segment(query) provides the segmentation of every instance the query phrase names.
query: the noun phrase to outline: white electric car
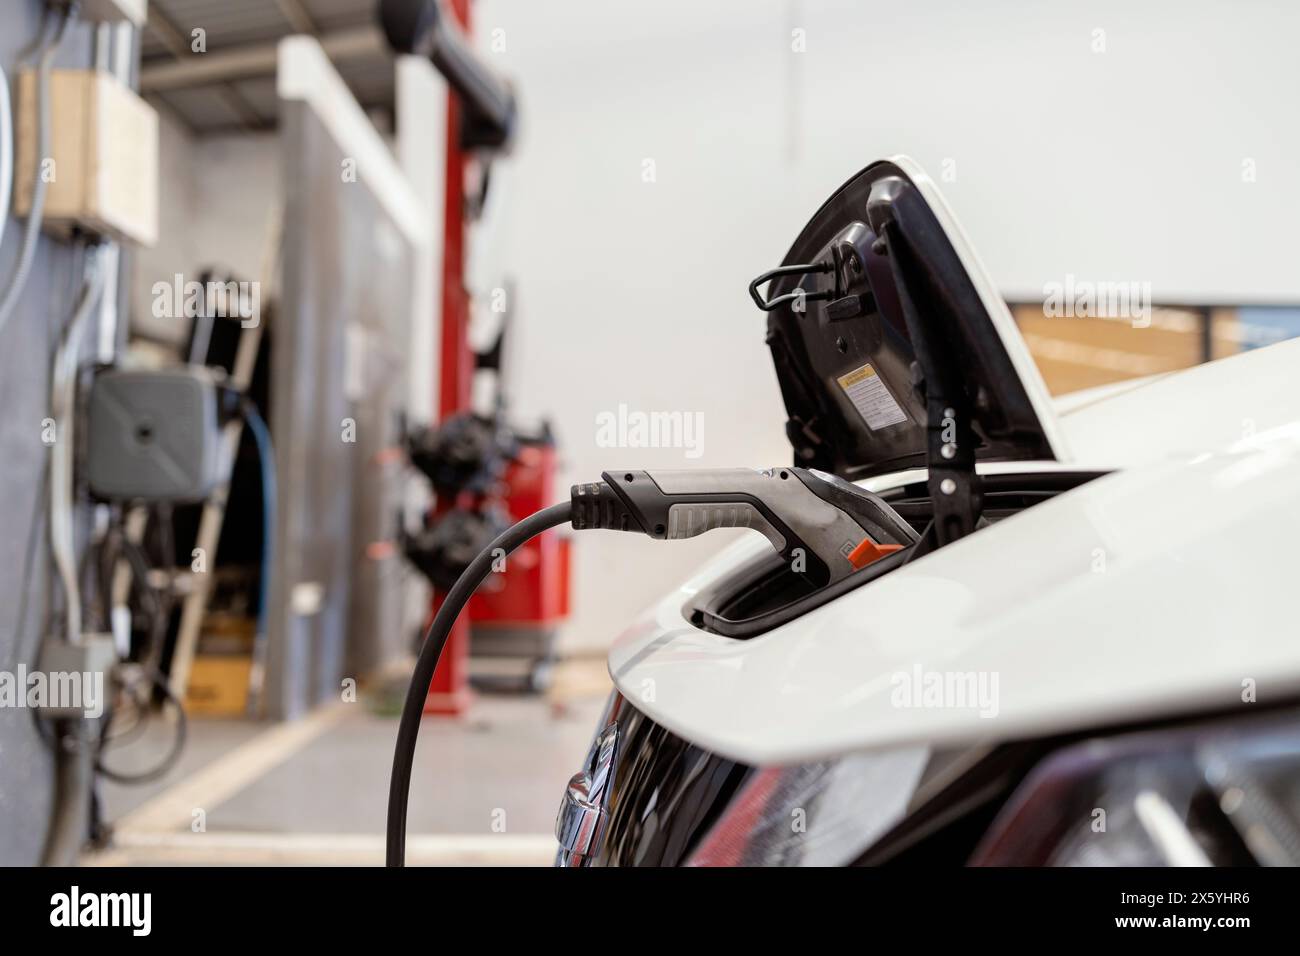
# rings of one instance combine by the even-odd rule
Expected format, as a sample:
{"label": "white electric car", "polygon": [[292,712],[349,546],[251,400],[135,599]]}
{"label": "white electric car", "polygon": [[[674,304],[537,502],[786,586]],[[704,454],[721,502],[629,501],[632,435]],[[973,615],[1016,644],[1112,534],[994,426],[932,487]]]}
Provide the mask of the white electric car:
{"label": "white electric car", "polygon": [[816,590],[787,567],[760,535],[747,535],[626,631],[608,656],[616,688],[584,764],[565,792],[556,825],[564,865],[837,865],[900,862],[1001,865],[1300,864],[1300,341],[1289,341],[1180,372],[1051,400],[1016,326],[930,179],[908,159],[870,165],[831,196],[796,240],[783,265],[750,289],[769,315],[768,336],[788,414],[794,464],[844,477],[880,495],[919,535],[917,543],[873,561],[836,585]]}

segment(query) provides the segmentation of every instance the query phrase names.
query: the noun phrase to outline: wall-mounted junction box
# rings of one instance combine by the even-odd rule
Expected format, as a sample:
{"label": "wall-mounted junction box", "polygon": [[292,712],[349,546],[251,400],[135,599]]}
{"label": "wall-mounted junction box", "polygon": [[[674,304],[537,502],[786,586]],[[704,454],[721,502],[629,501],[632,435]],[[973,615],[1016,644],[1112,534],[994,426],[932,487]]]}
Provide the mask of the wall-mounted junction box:
{"label": "wall-mounted junction box", "polygon": [[130,21],[135,27],[142,27],[146,21],[147,11],[147,0],[81,0],[79,15],[82,19],[94,22],[108,22],[122,20]]}
{"label": "wall-mounted junction box", "polygon": [[[65,637],[52,635],[42,642],[36,669],[46,675],[47,699],[38,705],[42,716],[48,719],[75,719],[102,714],[107,704],[106,697],[109,692],[111,672],[117,660],[113,638],[107,634],[85,634],[78,644],[69,643]],[[61,692],[55,692],[55,685],[60,686]]]}
{"label": "wall-mounted junction box", "polygon": [[17,138],[18,150],[14,192],[15,214],[25,217],[30,212],[33,177],[40,174],[48,180],[44,212],[45,228],[64,237],[77,226],[87,233],[151,247],[157,241],[159,194],[159,138],[157,113],[136,94],[107,72],[90,70],[57,70],[52,73],[50,85],[51,105],[50,156],[37,159],[36,74],[24,71],[19,80]]}
{"label": "wall-mounted junction box", "polygon": [[206,369],[188,366],[169,369],[105,369],[96,375],[88,401],[86,476],[91,494],[102,500],[194,502],[205,499],[226,473],[226,458],[220,420],[220,399],[215,379]]}

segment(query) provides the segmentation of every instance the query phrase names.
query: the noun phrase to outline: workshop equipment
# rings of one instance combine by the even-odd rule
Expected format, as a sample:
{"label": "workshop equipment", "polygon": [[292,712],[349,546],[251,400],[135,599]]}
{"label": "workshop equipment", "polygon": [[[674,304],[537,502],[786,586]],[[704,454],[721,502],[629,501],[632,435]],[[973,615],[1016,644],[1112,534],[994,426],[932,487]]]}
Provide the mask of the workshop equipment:
{"label": "workshop equipment", "polygon": [[[539,535],[504,562],[504,569],[475,594],[469,605],[474,685],[482,687],[540,692],[549,685],[559,624],[569,615],[571,538],[555,529]],[[512,523],[538,511],[555,499],[557,448],[549,428],[536,437],[520,439],[518,451],[508,464],[504,476],[504,506]]]}
{"label": "workshop equipment", "polygon": [[[536,511],[554,498],[558,449],[548,426],[535,435],[522,435],[490,418],[459,414],[437,428],[419,428],[407,440],[410,462],[429,478],[440,500],[456,503],[427,516],[420,531],[400,531],[402,554],[441,592],[449,588],[486,544],[512,523]],[[558,625],[569,614],[569,538],[548,531],[509,560],[470,604],[472,685],[485,689],[540,692],[547,686]]]}
{"label": "workshop equipment", "polygon": [[[516,128],[517,108],[512,88],[474,54],[466,37],[470,28],[469,0],[382,0],[379,9],[380,23],[394,51],[428,57],[450,85],[445,173],[440,354],[439,425],[415,433],[407,443],[413,463],[430,478],[438,497],[423,531],[403,539],[404,552],[435,583],[434,614],[442,600],[441,587],[456,555],[466,562],[473,554],[465,544],[492,527],[493,515],[504,507],[517,517],[548,499],[557,459],[549,436],[532,451],[516,442],[505,421],[501,385],[501,341],[480,356],[469,345],[470,295],[466,286],[464,262],[467,223],[483,208],[484,196],[466,197],[466,162],[483,163],[479,179],[486,187],[491,156],[510,150]],[[477,657],[480,644],[491,656],[523,659],[525,685],[535,689],[543,684],[557,621],[567,613],[567,546],[552,536],[508,566],[500,593],[510,606],[487,597],[470,612],[481,640],[471,648]],[[426,712],[458,714],[469,705],[470,622],[457,623],[429,690]],[[499,400],[492,416],[478,416],[472,412],[471,385],[476,370],[496,371]],[[440,533],[438,523],[446,521],[452,526]],[[482,512],[479,518],[470,518],[465,511]]]}

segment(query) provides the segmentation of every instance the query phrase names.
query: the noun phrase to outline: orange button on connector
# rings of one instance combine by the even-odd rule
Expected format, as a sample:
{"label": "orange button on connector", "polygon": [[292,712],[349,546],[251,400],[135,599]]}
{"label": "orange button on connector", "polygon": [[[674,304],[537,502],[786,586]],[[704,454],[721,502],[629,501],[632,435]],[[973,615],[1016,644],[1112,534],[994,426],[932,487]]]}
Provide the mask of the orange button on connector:
{"label": "orange button on connector", "polygon": [[856,569],[860,569],[887,555],[903,549],[903,545],[897,544],[877,544],[867,537],[847,555],[849,561]]}

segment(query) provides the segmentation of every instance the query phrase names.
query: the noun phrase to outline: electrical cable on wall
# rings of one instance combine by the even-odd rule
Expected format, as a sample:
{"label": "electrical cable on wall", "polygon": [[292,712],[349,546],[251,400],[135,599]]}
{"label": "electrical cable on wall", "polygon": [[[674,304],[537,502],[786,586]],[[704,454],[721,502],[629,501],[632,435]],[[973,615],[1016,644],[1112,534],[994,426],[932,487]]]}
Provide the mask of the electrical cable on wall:
{"label": "electrical cable on wall", "polygon": [[[81,643],[81,596],[76,565],[73,520],[73,480],[75,391],[77,364],[84,329],[102,291],[102,270],[98,255],[90,254],[84,261],[81,295],[52,362],[50,416],[55,424],[55,440],[49,456],[48,492],[50,515],[50,545],[65,598],[65,632],[70,643]],[[86,721],[56,721],[52,740],[57,743],[56,784],[56,805],[41,860],[45,865],[62,865],[74,861],[82,840],[95,761],[94,737]],[[39,711],[32,712],[39,731],[44,730]]]}
{"label": "electrical cable on wall", "polygon": [[56,355],[51,377],[51,417],[54,421],[55,439],[51,453],[50,476],[50,538],[55,565],[64,590],[66,635],[70,643],[79,643],[82,635],[80,597],[75,564],[75,543],[73,523],[73,471],[75,444],[74,414],[77,362],[86,324],[98,301],[103,284],[103,272],[97,255],[87,260],[82,293],[72,320]]}
{"label": "electrical cable on wall", "polygon": [[[165,677],[151,661],[158,656],[166,633],[168,607],[161,593],[149,583],[150,566],[142,548],[119,531],[106,534],[102,545],[107,552],[105,578],[101,591],[106,591],[119,557],[126,559],[130,567],[135,591],[147,600],[149,645],[139,656],[143,662],[133,679],[124,681],[122,689],[127,695],[139,695],[134,702],[138,721],[125,731],[111,732],[115,710],[111,705],[105,712],[96,746],[95,770],[103,777],[121,784],[143,784],[164,776],[179,761],[187,736],[187,719],[181,702],[171,690]],[[110,767],[105,760],[106,752],[114,745],[120,745],[125,734],[143,726],[148,719],[140,715],[150,707],[149,697],[154,689],[162,694],[164,705],[172,710],[175,727],[172,744],[162,759],[146,770],[127,772]],[[120,673],[129,673],[129,669],[119,669]]]}
{"label": "electrical cable on wall", "polygon": [[40,167],[51,151],[52,108],[50,86],[54,56],[66,30],[69,18],[69,12],[64,9],[53,37],[41,46],[37,72],[37,118],[36,165],[33,178],[31,207],[23,235],[17,266],[0,303],[0,331],[3,329],[16,306],[31,271],[43,218],[48,184]]}
{"label": "electrical cable on wall", "polygon": [[[46,455],[35,483],[35,490],[20,581],[19,598],[13,622],[13,643],[7,669],[13,672],[20,662],[32,663],[39,653],[50,611],[48,604],[48,587],[39,588],[43,595],[45,606],[33,629],[37,638],[29,649],[25,640],[29,605],[37,589],[34,574],[38,561],[38,552],[43,552],[49,529],[43,519],[49,510],[50,474],[50,458]],[[64,331],[72,325],[70,318],[56,330],[53,323],[47,325],[46,346],[46,359],[52,367]],[[79,242],[73,248],[72,273],[77,279],[74,297],[84,284],[86,265],[86,246]],[[58,341],[50,334],[57,333]]]}

